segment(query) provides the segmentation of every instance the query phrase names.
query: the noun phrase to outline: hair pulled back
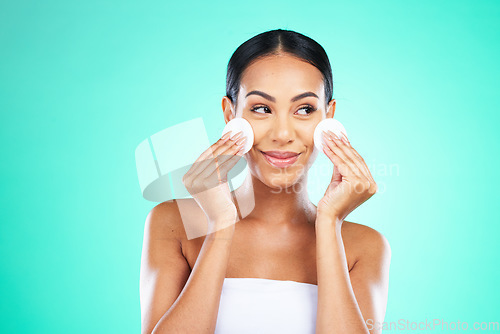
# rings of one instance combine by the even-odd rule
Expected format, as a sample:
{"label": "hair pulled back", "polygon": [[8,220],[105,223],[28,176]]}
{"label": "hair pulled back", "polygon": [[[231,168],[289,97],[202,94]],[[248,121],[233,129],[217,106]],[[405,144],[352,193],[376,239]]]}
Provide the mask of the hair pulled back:
{"label": "hair pulled back", "polygon": [[304,35],[290,30],[276,29],[261,33],[246,41],[237,48],[231,57],[227,66],[226,85],[226,95],[236,108],[241,78],[244,71],[248,66],[257,60],[268,56],[284,54],[289,54],[309,63],[317,68],[323,75],[326,105],[332,100],[333,92],[333,79],[331,67],[328,57],[322,46],[312,39]]}

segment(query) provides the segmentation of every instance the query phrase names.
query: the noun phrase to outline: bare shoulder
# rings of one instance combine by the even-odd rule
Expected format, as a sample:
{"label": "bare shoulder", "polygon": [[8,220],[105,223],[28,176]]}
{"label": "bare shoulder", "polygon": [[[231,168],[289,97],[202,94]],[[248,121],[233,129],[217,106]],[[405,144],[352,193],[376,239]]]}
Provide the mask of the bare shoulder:
{"label": "bare shoulder", "polygon": [[344,221],[341,230],[344,246],[356,254],[356,258],[367,256],[381,256],[386,258],[391,256],[391,250],[390,245],[386,237],[380,232],[368,226],[348,221]]}
{"label": "bare shoulder", "polygon": [[180,241],[182,236],[183,231],[181,218],[176,200],[170,200],[158,204],[151,209],[146,220],[148,226],[146,226],[149,230],[151,234],[155,236],[155,239],[159,239],[174,238]]}
{"label": "bare shoulder", "polygon": [[203,212],[194,199],[190,198],[184,199],[176,199],[163,202],[155,206],[149,213],[148,219],[151,229],[154,229],[155,234],[162,238],[168,237],[170,238],[174,237],[181,242],[187,240],[186,230],[183,221],[184,220],[189,224],[193,222],[196,222],[205,217]]}

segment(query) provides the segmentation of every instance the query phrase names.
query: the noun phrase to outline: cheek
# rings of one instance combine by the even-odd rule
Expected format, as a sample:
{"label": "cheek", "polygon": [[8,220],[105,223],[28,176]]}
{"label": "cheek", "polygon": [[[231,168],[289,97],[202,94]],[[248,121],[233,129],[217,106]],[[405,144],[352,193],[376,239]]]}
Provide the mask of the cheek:
{"label": "cheek", "polygon": [[254,138],[254,146],[258,146],[263,140],[267,135],[267,130],[266,130],[264,125],[262,124],[255,124],[251,122],[249,122],[251,125],[253,130]]}
{"label": "cheek", "polygon": [[301,129],[300,134],[302,141],[304,145],[309,147],[314,146],[314,131],[316,127],[317,123],[310,123],[312,124],[303,125],[305,126]]}

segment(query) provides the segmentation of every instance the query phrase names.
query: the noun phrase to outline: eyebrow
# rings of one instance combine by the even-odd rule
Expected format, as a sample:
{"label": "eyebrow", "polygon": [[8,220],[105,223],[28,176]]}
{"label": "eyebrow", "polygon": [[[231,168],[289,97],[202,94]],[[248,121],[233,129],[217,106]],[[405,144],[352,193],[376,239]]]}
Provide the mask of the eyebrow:
{"label": "eyebrow", "polygon": [[[250,95],[258,95],[263,97],[273,102],[276,102],[276,98],[271,96],[268,94],[261,91],[255,90],[254,90],[250,92],[244,97],[246,98]],[[290,100],[290,102],[294,102],[306,97],[312,96],[313,97],[319,98],[315,93],[308,91],[309,92],[302,93],[294,97]]]}

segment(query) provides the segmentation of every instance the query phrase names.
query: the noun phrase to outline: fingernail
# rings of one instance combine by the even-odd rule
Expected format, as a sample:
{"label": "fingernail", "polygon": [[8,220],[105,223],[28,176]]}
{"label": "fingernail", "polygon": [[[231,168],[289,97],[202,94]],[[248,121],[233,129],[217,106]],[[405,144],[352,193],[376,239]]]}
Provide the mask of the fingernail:
{"label": "fingernail", "polygon": [[234,142],[235,141],[242,136],[243,132],[241,131],[239,132],[231,138]]}
{"label": "fingernail", "polygon": [[332,132],[328,130],[327,134],[327,138],[333,142],[334,143],[336,143],[336,139],[338,139]]}
{"label": "fingernail", "polygon": [[[335,141],[334,141],[328,133],[324,132],[323,135],[323,141],[325,145],[336,145]],[[328,144],[329,143],[331,144]]]}
{"label": "fingernail", "polygon": [[246,141],[246,137],[244,137],[242,138],[237,141],[236,142],[235,144],[239,146],[240,145],[244,145],[242,144]]}
{"label": "fingernail", "polygon": [[328,132],[332,138],[339,140],[340,138],[333,132],[329,130],[328,131]]}

